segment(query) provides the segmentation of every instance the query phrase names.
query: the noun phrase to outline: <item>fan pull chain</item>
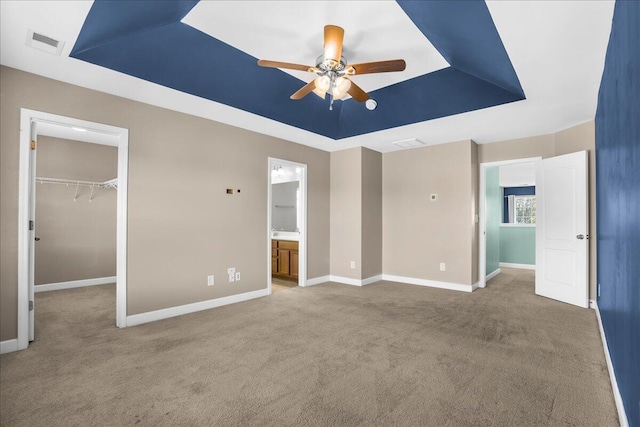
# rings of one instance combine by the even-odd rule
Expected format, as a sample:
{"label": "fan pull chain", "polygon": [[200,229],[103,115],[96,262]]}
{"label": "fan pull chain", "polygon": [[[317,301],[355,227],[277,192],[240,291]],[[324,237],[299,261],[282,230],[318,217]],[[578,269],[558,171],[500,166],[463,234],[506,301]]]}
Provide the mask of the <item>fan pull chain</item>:
{"label": "fan pull chain", "polygon": [[329,110],[332,111],[333,109],[334,98],[333,93],[335,86],[335,74],[334,72],[330,72],[330,83],[328,91],[330,98],[330,106]]}

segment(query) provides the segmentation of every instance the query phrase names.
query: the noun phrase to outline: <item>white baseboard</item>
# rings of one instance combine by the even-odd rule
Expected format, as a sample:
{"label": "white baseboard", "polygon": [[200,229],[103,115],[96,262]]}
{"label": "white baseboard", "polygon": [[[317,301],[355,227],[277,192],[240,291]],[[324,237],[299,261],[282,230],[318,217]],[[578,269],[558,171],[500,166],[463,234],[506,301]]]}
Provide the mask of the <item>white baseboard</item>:
{"label": "white baseboard", "polygon": [[384,274],[382,276],[383,280],[398,282],[423,286],[433,287],[443,289],[453,290],[467,292],[472,292],[479,286],[478,282],[472,285],[468,285],[446,282],[442,282],[416,278],[407,277]]}
{"label": "white baseboard", "polygon": [[364,279],[361,280],[361,286],[363,286],[371,284],[382,280],[382,274],[380,274],[375,276],[374,276]]}
{"label": "white baseboard", "polygon": [[3,354],[17,351],[18,349],[18,344],[17,339],[12,339],[10,340],[0,341],[0,354]]}
{"label": "white baseboard", "polygon": [[480,282],[477,282],[473,284],[471,288],[471,292],[475,291],[476,290],[480,287]]}
{"label": "white baseboard", "polygon": [[383,275],[378,275],[374,276],[364,279],[356,279],[339,276],[331,275],[329,277],[330,281],[338,283],[356,286],[363,286],[383,280]]}
{"label": "white baseboard", "polygon": [[110,276],[101,278],[87,279],[55,283],[38,285],[34,285],[34,292],[41,292],[75,288],[98,285],[108,284],[112,283],[116,283],[116,276]]}
{"label": "white baseboard", "polygon": [[222,306],[236,303],[266,296],[268,296],[268,289],[265,289],[214,299],[153,311],[127,316],[126,321],[126,327],[134,326],[155,321],[183,315]]}
{"label": "white baseboard", "polygon": [[535,264],[526,264],[510,263],[500,262],[498,266],[508,268],[525,269],[530,270],[535,270]]}
{"label": "white baseboard", "polygon": [[499,274],[500,274],[500,270],[499,268],[495,270],[492,273],[488,274],[485,278],[485,282],[488,281],[493,278]]}
{"label": "white baseboard", "polygon": [[331,281],[330,280],[330,275],[325,275],[327,276],[323,276],[310,279],[307,280],[305,286],[312,286]]}
{"label": "white baseboard", "polygon": [[629,427],[629,425],[621,395],[618,386],[610,355],[609,349],[603,327],[600,312],[595,300],[590,300],[590,306],[595,309],[600,333],[604,350],[608,370],[616,406],[621,427]]}
{"label": "white baseboard", "polygon": [[356,279],[339,276],[334,275],[330,275],[330,281],[333,282],[350,285],[355,286],[362,286],[360,280]]}

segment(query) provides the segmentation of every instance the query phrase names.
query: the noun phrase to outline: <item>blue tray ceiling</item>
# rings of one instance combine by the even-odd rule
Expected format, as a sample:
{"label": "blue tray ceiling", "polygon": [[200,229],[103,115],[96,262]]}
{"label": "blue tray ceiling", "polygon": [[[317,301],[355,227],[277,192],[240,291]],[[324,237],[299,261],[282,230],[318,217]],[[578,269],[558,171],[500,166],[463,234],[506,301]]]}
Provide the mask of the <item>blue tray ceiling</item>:
{"label": "blue tray ceiling", "polygon": [[304,84],[300,80],[280,70],[258,67],[256,58],[190,26],[180,22],[199,1],[97,1],[93,4],[70,56],[91,63],[193,95],[214,101],[331,138],[335,140],[495,106],[525,99],[522,88],[484,1],[398,1],[399,5],[451,66],[370,92],[371,97],[378,102],[378,108],[370,112],[353,99],[335,102],[333,111],[328,110],[328,101],[310,95],[296,102],[288,98]]}

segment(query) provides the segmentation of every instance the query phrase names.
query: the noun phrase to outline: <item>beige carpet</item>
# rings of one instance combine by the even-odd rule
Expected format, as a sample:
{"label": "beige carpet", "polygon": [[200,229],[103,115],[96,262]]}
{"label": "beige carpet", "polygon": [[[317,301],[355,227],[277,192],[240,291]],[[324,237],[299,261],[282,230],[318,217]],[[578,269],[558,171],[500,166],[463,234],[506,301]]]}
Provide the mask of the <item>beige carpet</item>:
{"label": "beige carpet", "polygon": [[293,289],[260,299],[122,330],[114,328],[114,285],[36,294],[38,340],[28,350],[0,356],[0,424],[7,426],[211,425],[232,426],[377,426],[405,425],[410,426],[618,426],[595,312],[534,296],[532,273],[506,269],[485,288],[471,294],[382,281],[362,288],[336,284]]}

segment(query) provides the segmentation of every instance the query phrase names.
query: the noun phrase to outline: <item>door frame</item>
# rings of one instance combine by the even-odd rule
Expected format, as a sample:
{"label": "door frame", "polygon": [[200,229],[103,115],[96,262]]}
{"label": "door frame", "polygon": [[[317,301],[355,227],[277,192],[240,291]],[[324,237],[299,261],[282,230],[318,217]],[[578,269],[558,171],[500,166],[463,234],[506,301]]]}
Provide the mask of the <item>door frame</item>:
{"label": "door frame", "polygon": [[111,143],[106,141],[99,144],[116,146],[118,150],[118,169],[117,173],[118,183],[117,197],[116,278],[116,327],[126,327],[127,301],[127,206],[128,180],[128,155],[129,133],[128,129],[78,119],[44,112],[21,108],[20,119],[18,212],[18,299],[17,338],[18,350],[26,349],[29,344],[29,291],[34,277],[29,273],[35,261],[29,254],[35,243],[30,237],[29,224],[31,214],[30,209],[30,189],[35,188],[36,165],[31,160],[32,123],[46,123],[69,127],[78,127],[113,136],[117,142]]}
{"label": "door frame", "polygon": [[541,156],[535,157],[507,160],[480,163],[479,172],[479,225],[478,272],[479,277],[478,280],[480,288],[486,288],[486,199],[486,169],[490,167],[501,166],[513,164],[532,162],[542,160]]}
{"label": "door frame", "polygon": [[271,244],[272,236],[271,228],[272,220],[272,184],[271,171],[275,165],[289,166],[301,169],[299,185],[300,191],[301,214],[299,219],[300,229],[298,254],[299,252],[298,286],[304,287],[307,283],[307,165],[287,160],[270,157],[268,157],[268,180],[267,215],[267,266],[268,294],[272,295],[272,248]]}

